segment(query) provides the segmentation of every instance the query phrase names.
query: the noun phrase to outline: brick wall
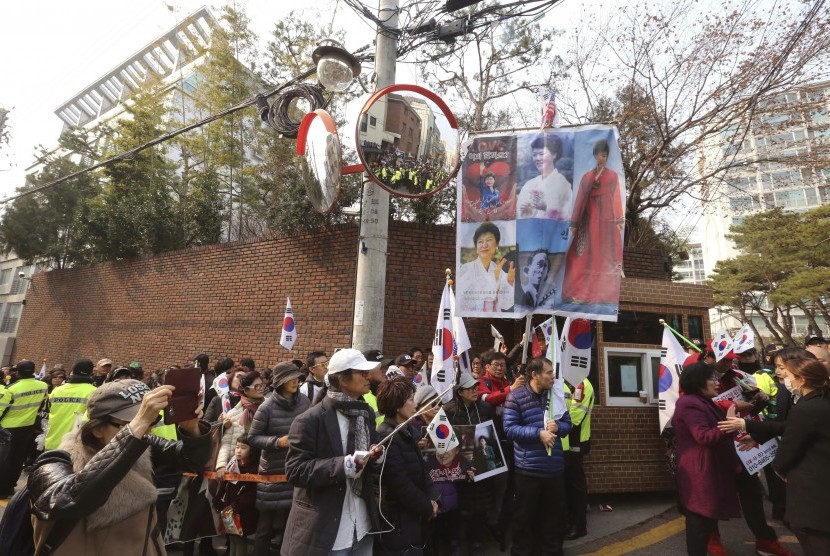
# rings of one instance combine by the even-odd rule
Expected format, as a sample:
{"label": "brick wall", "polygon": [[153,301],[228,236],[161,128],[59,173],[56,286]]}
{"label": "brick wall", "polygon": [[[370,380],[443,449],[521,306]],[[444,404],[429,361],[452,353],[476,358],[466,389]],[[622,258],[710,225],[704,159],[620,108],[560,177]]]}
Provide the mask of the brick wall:
{"label": "brick wall", "polygon": [[[216,356],[252,357],[261,365],[303,356],[313,349],[331,350],[350,345],[358,230],[353,226],[342,226],[323,233],[206,246],[148,257],[50,272],[35,276],[20,323],[13,357],[69,364],[81,357],[96,359],[106,356],[121,364],[137,359],[150,369],[181,362],[201,351]],[[446,268],[454,268],[454,228],[393,222],[390,231],[384,349],[389,354],[400,354],[414,346],[430,347]],[[290,354],[278,344],[286,297],[290,295],[298,326],[298,340]],[[478,343],[489,337],[488,322],[471,318],[470,334]]]}
{"label": "brick wall", "polygon": [[629,247],[624,249],[624,263],[623,265],[625,276],[631,278],[648,278],[665,280],[670,278],[668,266],[668,260],[663,254],[658,251],[633,248]]}
{"label": "brick wall", "polygon": [[[321,233],[206,246],[156,256],[49,272],[34,276],[18,331],[13,360],[26,358],[70,365],[75,359],[109,357],[119,364],[137,360],[150,369],[183,362],[197,353],[238,358],[249,356],[261,365],[304,356],[313,349],[333,350],[350,344],[358,231],[355,226],[345,225]],[[392,222],[390,226],[383,351],[395,356],[415,346],[430,347],[446,268],[454,268],[455,227]],[[655,406],[626,408],[606,406],[601,323],[598,327],[598,404],[593,418],[594,448],[585,463],[592,492],[659,490],[673,487],[664,464]],[[712,292],[706,287],[673,283],[661,278],[665,276],[660,257],[653,253],[625,250],[626,278],[622,281],[621,309],[684,314],[704,315],[712,302]],[[511,346],[522,336],[524,321],[464,319],[476,352],[492,347],[489,325],[494,322]],[[278,346],[286,295],[291,297],[297,322],[298,340],[291,353]],[[533,324],[546,318],[538,315]]]}

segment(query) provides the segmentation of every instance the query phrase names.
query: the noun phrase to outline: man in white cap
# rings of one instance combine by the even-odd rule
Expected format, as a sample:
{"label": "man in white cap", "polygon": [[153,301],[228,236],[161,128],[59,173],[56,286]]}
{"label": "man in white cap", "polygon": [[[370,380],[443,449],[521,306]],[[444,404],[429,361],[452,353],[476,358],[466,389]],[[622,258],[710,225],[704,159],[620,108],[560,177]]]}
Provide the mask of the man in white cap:
{"label": "man in white cap", "polygon": [[289,447],[286,459],[286,473],[289,483],[295,487],[294,500],[286,527],[286,533],[281,552],[283,556],[332,555],[371,556],[373,547],[373,536],[368,533],[379,530],[378,502],[374,495],[373,474],[365,471],[366,464],[378,460],[383,450],[375,446],[377,435],[374,425],[374,412],[361,398],[370,391],[369,372],[379,366],[379,362],[370,362],[356,349],[342,349],[333,354],[329,361],[325,387],[320,394],[320,401],[294,420],[289,431]]}

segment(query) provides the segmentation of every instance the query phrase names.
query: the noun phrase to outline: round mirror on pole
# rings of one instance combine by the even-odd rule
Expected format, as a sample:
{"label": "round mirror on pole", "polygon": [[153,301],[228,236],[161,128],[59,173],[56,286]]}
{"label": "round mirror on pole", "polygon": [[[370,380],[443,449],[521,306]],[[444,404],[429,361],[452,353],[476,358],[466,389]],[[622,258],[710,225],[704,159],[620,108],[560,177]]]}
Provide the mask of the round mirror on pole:
{"label": "round mirror on pole", "polygon": [[394,195],[416,198],[430,196],[440,191],[454,178],[460,166],[458,125],[455,117],[441,97],[429,90],[416,85],[396,84],[379,90],[368,99],[358,118],[356,133],[358,155],[373,181]]}
{"label": "round mirror on pole", "polygon": [[326,111],[318,109],[305,115],[300,125],[296,145],[302,177],[308,196],[315,210],[324,214],[331,212],[340,194],[341,158],[341,146],[335,123]]}

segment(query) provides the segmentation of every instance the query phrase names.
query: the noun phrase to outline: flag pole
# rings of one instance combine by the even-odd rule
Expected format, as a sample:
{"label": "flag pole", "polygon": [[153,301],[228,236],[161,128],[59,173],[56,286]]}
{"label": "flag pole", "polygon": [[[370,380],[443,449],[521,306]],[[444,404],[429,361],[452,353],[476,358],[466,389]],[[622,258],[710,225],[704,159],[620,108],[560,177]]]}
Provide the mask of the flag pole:
{"label": "flag pole", "polygon": [[659,319],[659,323],[667,328],[673,332],[677,336],[686,342],[689,346],[693,348],[697,351],[702,353],[701,349],[691,341],[684,336],[679,332],[666,323],[665,319]]}
{"label": "flag pole", "polygon": [[[556,375],[560,375],[560,370],[561,366],[557,364],[558,347],[559,335],[555,316],[552,317],[552,329],[551,340],[557,340],[548,342],[548,351],[551,355],[551,361]],[[554,419],[553,400],[553,391],[554,385],[548,392],[548,419]],[[548,456],[552,456],[552,447],[546,448]],[[544,428],[548,427],[546,422],[542,424]],[[555,376],[555,380],[559,380],[561,376]]]}
{"label": "flag pole", "polygon": [[526,320],[525,328],[523,349],[522,358],[522,366],[526,365],[529,344],[532,342],[530,337],[531,327],[532,313],[527,315]]}

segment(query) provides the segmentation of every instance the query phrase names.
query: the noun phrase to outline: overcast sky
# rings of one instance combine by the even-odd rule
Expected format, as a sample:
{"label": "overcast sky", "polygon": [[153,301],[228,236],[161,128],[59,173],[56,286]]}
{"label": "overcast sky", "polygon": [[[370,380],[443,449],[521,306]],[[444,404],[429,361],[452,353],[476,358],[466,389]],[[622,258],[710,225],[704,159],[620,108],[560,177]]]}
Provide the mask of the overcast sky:
{"label": "overcast sky", "polygon": [[[33,163],[36,145],[55,146],[63,123],[54,113],[56,108],[176,24],[178,20],[205,5],[204,0],[132,0],[128,1],[80,0],[10,0],[4,3],[0,29],[0,107],[12,110],[9,121],[11,137],[11,147],[0,150],[0,198],[10,196],[23,182],[26,168]],[[237,0],[252,21],[253,30],[262,38],[268,35],[273,25],[293,7],[310,19],[330,20],[333,6],[337,5],[337,24],[348,29],[346,48],[357,48],[374,39],[374,29],[340,1],[332,0],[303,0],[292,2],[281,0]],[[555,16],[557,26],[570,19],[571,11],[583,5],[573,0],[564,0],[547,17]],[[405,67],[398,66],[398,82],[412,82]],[[223,3],[209,4],[217,17]],[[377,5],[376,0],[365,0],[366,5]]]}

